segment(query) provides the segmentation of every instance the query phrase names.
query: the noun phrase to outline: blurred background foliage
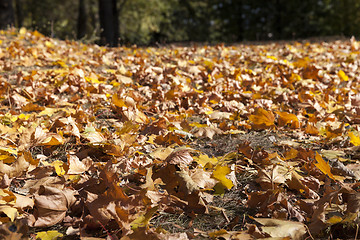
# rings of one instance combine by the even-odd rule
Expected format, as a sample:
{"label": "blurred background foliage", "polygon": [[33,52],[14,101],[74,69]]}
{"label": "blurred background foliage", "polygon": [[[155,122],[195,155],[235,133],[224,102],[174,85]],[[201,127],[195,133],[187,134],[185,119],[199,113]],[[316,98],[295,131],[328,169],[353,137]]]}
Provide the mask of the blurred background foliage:
{"label": "blurred background foliage", "polygon": [[[135,44],[142,45],[173,42],[206,42],[210,43],[225,42],[231,43],[240,41],[294,39],[327,36],[360,36],[360,0],[354,0],[213,0],[114,0],[116,6],[118,25],[116,25],[119,44]],[[46,35],[63,39],[80,39],[85,42],[96,43],[105,43],[100,41],[100,37],[102,29],[99,18],[99,2],[104,0],[13,0],[15,19],[14,24],[16,28],[25,27],[29,29],[36,30]],[[79,12],[83,13],[80,17]]]}

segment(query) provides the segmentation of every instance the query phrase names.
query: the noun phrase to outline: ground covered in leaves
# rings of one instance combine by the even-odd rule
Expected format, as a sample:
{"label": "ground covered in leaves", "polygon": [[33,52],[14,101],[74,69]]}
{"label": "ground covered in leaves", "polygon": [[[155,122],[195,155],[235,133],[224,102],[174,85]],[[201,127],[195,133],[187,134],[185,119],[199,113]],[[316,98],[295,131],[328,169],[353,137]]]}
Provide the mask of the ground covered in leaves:
{"label": "ground covered in leaves", "polygon": [[0,205],[0,239],[253,239],[262,238],[285,239],[357,238],[359,226],[360,195],[358,181],[360,176],[359,145],[360,103],[359,48],[356,39],[327,42],[289,42],[258,45],[165,47],[150,48],[108,48],[48,38],[39,33],[20,29],[0,32]]}

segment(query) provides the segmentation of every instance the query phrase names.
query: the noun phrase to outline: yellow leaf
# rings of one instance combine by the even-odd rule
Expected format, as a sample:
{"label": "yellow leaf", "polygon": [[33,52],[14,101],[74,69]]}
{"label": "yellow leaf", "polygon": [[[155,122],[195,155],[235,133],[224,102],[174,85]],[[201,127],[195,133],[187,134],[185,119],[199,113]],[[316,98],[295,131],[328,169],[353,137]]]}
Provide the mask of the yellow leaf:
{"label": "yellow leaf", "polygon": [[227,234],[228,233],[225,229],[221,229],[219,230],[218,230],[208,233],[209,237],[213,238],[217,238],[222,236],[223,235]]}
{"label": "yellow leaf", "polygon": [[265,56],[268,58],[274,60],[279,60],[274,56]]}
{"label": "yellow leaf", "polygon": [[206,164],[211,163],[213,165],[217,164],[218,163],[218,159],[214,157],[211,157],[211,159],[208,155],[204,154],[200,154],[197,158],[197,156],[194,156],[193,158],[196,162],[204,167],[205,167]]}
{"label": "yellow leaf", "polygon": [[52,64],[52,65],[57,66],[59,66],[63,68],[67,68],[68,67],[66,63],[65,62],[61,60],[56,60],[58,61],[54,61]]}
{"label": "yellow leaf", "polygon": [[52,108],[46,107],[44,110],[39,113],[39,116],[48,115],[46,116],[51,116],[58,111],[60,110],[57,108]]}
{"label": "yellow leaf", "polygon": [[56,172],[58,176],[64,176],[62,175],[66,174],[66,173],[68,169],[68,167],[63,161],[57,160],[53,162],[52,161],[51,165],[54,166]]}
{"label": "yellow leaf", "polygon": [[16,196],[10,191],[5,189],[0,189],[0,204],[11,204],[11,205],[15,204],[16,200]]}
{"label": "yellow leaf", "polygon": [[324,161],[320,154],[317,151],[316,154],[315,158],[317,162],[315,165],[319,170],[330,177],[331,179],[336,180],[335,176],[331,173],[331,169],[329,165],[326,161]]}
{"label": "yellow leaf", "polygon": [[18,212],[16,208],[6,205],[1,205],[0,208],[0,212],[1,212],[7,216],[11,221],[14,221],[18,214]]}
{"label": "yellow leaf", "polygon": [[52,230],[53,231],[40,232],[36,233],[36,239],[45,240],[56,240],[61,237],[63,237],[63,234],[59,233],[58,231]]}
{"label": "yellow leaf", "polygon": [[64,143],[64,139],[59,135],[52,135],[48,137],[43,141],[42,142],[43,145],[50,146],[60,145]]}
{"label": "yellow leaf", "polygon": [[192,122],[194,123],[190,123],[189,126],[201,128],[199,127],[206,127],[209,125],[205,124],[201,124],[197,122]]}
{"label": "yellow leaf", "polygon": [[14,155],[17,155],[17,150],[15,148],[7,147],[0,146],[0,151],[4,151]]}
{"label": "yellow leaf", "polygon": [[54,46],[54,44],[53,43],[49,41],[45,41],[45,46],[49,48],[53,48]]}
{"label": "yellow leaf", "polygon": [[355,146],[359,146],[360,144],[360,137],[355,135],[353,132],[348,132],[348,136],[350,137],[350,143],[351,143]]}
{"label": "yellow leaf", "polygon": [[232,181],[225,176],[230,173],[231,173],[231,169],[227,166],[224,166],[218,165],[215,169],[213,173],[212,177],[217,180],[225,187],[228,189],[231,189],[234,185]]}
{"label": "yellow leaf", "polygon": [[0,161],[4,162],[2,163],[10,164],[16,161],[16,158],[14,156],[7,154],[2,154],[4,155],[0,155]]}
{"label": "yellow leaf", "polygon": [[335,216],[337,215],[333,216],[329,219],[328,218],[327,223],[333,225],[338,223],[342,221],[342,218],[339,216]]}
{"label": "yellow leaf", "polygon": [[140,216],[134,220],[131,224],[132,231],[140,227],[144,227],[147,226],[154,213],[157,211],[158,207],[154,207],[154,208],[149,209],[145,214]]}
{"label": "yellow leaf", "polygon": [[112,97],[112,102],[115,106],[120,107],[126,107],[125,101],[122,99],[121,99],[116,95],[118,94],[114,94]]}
{"label": "yellow leaf", "polygon": [[338,73],[339,78],[343,81],[348,81],[349,79],[349,78],[341,69]]}
{"label": "yellow leaf", "polygon": [[25,35],[27,31],[26,28],[22,27],[21,27],[19,31],[20,36],[21,35]]}

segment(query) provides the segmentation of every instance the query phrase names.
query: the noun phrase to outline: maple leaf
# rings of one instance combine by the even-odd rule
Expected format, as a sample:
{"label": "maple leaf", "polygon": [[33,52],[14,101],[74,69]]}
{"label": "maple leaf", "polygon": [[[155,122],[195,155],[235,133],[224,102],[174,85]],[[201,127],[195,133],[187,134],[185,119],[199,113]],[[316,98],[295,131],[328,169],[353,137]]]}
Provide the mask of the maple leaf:
{"label": "maple leaf", "polygon": [[211,159],[208,155],[204,154],[200,154],[199,156],[195,156],[194,159],[195,161],[203,167],[207,166],[208,164],[212,165],[216,165],[218,163],[218,159],[214,157],[211,157]]}
{"label": "maple leaf", "polygon": [[275,117],[271,111],[266,111],[265,109],[261,108],[256,108],[254,114],[249,116],[249,119],[252,125],[252,128],[255,130],[266,129],[275,127],[274,126]]}

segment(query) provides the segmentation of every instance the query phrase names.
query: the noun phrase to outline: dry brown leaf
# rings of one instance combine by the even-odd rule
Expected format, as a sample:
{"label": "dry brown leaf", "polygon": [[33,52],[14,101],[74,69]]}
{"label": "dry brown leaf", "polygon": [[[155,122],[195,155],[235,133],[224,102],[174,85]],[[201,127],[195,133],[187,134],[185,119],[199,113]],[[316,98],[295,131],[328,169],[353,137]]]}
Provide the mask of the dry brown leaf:
{"label": "dry brown leaf", "polygon": [[69,189],[65,189],[61,190],[57,188],[42,185],[34,196],[35,206],[35,213],[34,213],[36,221],[33,225],[35,227],[46,227],[54,225],[58,223],[63,220],[69,208],[73,205],[76,200],[75,196],[75,191]]}
{"label": "dry brown leaf", "polygon": [[20,155],[19,155],[16,161],[10,165],[4,164],[1,160],[0,165],[0,172],[1,174],[5,174],[9,176],[9,178],[18,177],[19,177],[26,173],[30,165],[29,161],[25,160],[27,156],[23,154]]}
{"label": "dry brown leaf", "polygon": [[196,184],[199,188],[208,189],[210,189],[214,187],[217,182],[215,179],[211,178],[212,173],[204,171],[202,168],[198,168],[191,171],[190,172],[190,176],[191,178]]}
{"label": "dry brown leaf", "polygon": [[67,155],[69,168],[67,172],[69,174],[80,174],[86,171],[87,171],[90,166],[89,165],[87,166],[81,161],[79,159],[76,155],[71,155],[69,154]]}
{"label": "dry brown leaf", "polygon": [[276,188],[279,184],[283,184],[288,180],[286,179],[290,179],[291,173],[288,168],[278,165],[274,165],[276,166],[271,165],[273,166],[270,166],[266,169],[260,169],[258,172],[258,177],[256,180],[261,186],[264,190]]}
{"label": "dry brown leaf", "polygon": [[295,240],[302,239],[306,233],[306,228],[304,224],[297,222],[290,221],[277,219],[263,218],[255,218],[255,220],[263,225],[261,229],[272,237],[279,237],[283,238],[290,237]]}
{"label": "dry brown leaf", "polygon": [[222,134],[222,131],[220,129],[212,127],[201,127],[197,129],[197,130],[194,134],[194,136],[199,137],[206,137],[210,139],[214,139],[212,138],[217,134]]}
{"label": "dry brown leaf", "polygon": [[184,167],[188,166],[192,163],[193,159],[189,152],[191,150],[185,149],[176,149],[178,150],[174,150],[164,161],[170,164],[184,166]]}

